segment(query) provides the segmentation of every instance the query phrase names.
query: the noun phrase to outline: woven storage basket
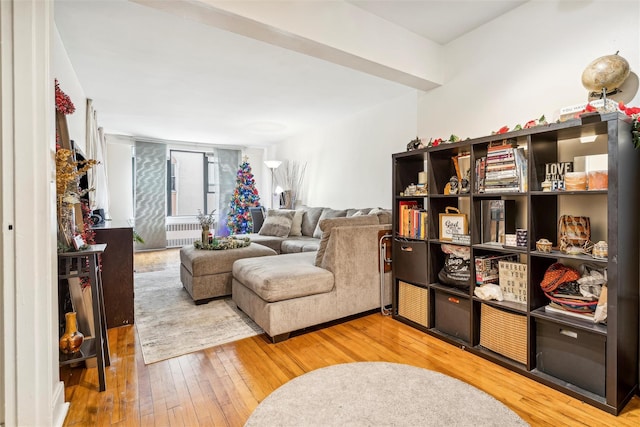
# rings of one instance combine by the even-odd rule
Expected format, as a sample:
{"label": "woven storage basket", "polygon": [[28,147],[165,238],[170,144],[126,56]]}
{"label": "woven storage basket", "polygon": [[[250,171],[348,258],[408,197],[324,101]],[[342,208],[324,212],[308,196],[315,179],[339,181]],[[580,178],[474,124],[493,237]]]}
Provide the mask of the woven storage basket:
{"label": "woven storage basket", "polygon": [[429,327],[429,316],[428,309],[429,303],[428,298],[428,289],[423,288],[399,281],[398,310],[398,315],[426,327]]}
{"label": "woven storage basket", "polygon": [[482,303],[481,310],[480,335],[480,345],[486,348],[523,364],[527,363],[527,329],[526,316],[501,310]]}

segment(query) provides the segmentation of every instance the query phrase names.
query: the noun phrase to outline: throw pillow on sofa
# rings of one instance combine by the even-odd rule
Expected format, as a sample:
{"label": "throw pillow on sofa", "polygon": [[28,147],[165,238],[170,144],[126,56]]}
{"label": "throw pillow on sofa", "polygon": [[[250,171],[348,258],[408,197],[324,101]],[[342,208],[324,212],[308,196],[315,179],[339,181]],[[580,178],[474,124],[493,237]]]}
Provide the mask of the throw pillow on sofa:
{"label": "throw pillow on sofa", "polygon": [[302,209],[304,211],[301,229],[302,231],[302,235],[305,236],[312,237],[319,220],[319,218],[322,213],[324,209],[323,207],[309,207],[303,206]]}
{"label": "throw pillow on sofa", "polygon": [[336,210],[329,208],[325,208],[319,218],[318,223],[313,233],[313,237],[318,239],[322,238],[322,231],[320,227],[320,222],[324,219],[336,218],[341,217],[346,217],[347,210]]}
{"label": "throw pillow on sofa", "polygon": [[290,228],[289,236],[302,236],[302,223],[304,214],[304,210],[292,210],[293,213],[294,211],[294,216],[292,221],[291,230]]}
{"label": "throw pillow on sofa", "polygon": [[281,210],[269,209],[264,222],[258,234],[261,235],[279,237],[287,237],[291,229],[295,211],[289,210]]}

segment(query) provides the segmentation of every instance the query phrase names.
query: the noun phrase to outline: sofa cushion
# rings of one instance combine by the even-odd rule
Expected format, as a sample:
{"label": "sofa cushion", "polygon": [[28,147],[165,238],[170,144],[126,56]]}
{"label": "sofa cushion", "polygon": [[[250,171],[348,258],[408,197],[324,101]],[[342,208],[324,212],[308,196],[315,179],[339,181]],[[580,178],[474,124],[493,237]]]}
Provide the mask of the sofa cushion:
{"label": "sofa cushion", "polygon": [[260,235],[274,236],[279,237],[287,237],[291,229],[294,215],[294,211],[290,210],[281,210],[269,209],[267,212],[267,216],[259,232]]}
{"label": "sofa cushion", "polygon": [[238,235],[238,237],[248,237],[252,243],[257,243],[264,246],[268,247],[276,251],[276,253],[281,253],[281,246],[282,242],[287,238],[285,237],[269,236],[265,235],[261,235],[257,233],[250,233],[248,234]]}
{"label": "sofa cushion", "polygon": [[262,299],[268,302],[274,302],[329,292],[334,288],[334,277],[330,271],[314,266],[314,253],[297,253],[238,260],[233,265],[233,275],[234,279],[250,289]]}
{"label": "sofa cushion", "polygon": [[291,229],[289,233],[289,236],[297,237],[298,236],[302,236],[302,225],[303,217],[305,212],[302,210],[295,210],[293,219]]}
{"label": "sofa cushion", "polygon": [[372,208],[368,213],[368,215],[377,215],[380,224],[390,224],[392,221],[392,212],[389,210],[381,208]]}
{"label": "sofa cushion", "polygon": [[362,209],[347,209],[347,217],[363,215],[367,215],[371,210],[371,208],[364,208]]}
{"label": "sofa cushion", "polygon": [[291,237],[284,239],[281,245],[281,253],[291,253],[304,252],[317,251],[321,240],[306,236]]}
{"label": "sofa cushion", "polygon": [[320,239],[322,238],[322,231],[320,227],[320,222],[324,219],[336,218],[341,217],[346,217],[347,210],[336,210],[329,208],[324,208],[319,218],[318,224],[314,230],[313,237]]}
{"label": "sofa cushion", "polygon": [[313,237],[314,232],[320,217],[324,209],[323,207],[304,207],[303,209],[304,211],[301,230],[303,236]]}
{"label": "sofa cushion", "polygon": [[356,226],[375,225],[379,224],[377,215],[358,215],[360,216],[345,217],[341,217],[321,220],[319,225],[322,230],[322,237],[318,251],[316,252],[315,265],[317,266],[321,266],[329,239],[330,239],[331,231],[334,227],[347,226]]}

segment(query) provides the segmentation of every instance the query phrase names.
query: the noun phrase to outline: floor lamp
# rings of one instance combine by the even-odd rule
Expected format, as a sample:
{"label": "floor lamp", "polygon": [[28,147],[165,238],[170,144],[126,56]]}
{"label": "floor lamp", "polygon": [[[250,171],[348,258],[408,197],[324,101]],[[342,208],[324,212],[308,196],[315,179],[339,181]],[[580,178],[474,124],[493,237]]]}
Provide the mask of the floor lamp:
{"label": "floor lamp", "polygon": [[274,206],[274,200],[276,196],[275,191],[275,169],[277,169],[282,163],[282,161],[276,160],[266,160],[268,161],[264,161],[264,163],[271,171],[271,206],[270,206],[273,210]]}

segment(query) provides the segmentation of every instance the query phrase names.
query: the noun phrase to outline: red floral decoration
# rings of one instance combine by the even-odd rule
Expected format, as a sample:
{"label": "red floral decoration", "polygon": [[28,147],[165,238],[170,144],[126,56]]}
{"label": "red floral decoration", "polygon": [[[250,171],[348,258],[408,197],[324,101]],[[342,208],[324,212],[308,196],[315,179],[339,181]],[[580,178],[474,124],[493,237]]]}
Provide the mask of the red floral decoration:
{"label": "red floral decoration", "polygon": [[628,116],[633,118],[634,115],[640,115],[640,107],[626,107],[621,101],[618,106],[620,107],[618,108]]}
{"label": "red floral decoration", "polygon": [[[87,245],[92,245],[96,243],[95,238],[95,231],[92,229],[93,223],[91,220],[91,211],[88,202],[84,201],[81,202],[81,206],[83,217],[83,232],[79,233],[82,237],[84,241]],[[90,282],[89,277],[81,277],[81,284],[83,288],[90,286]],[[98,263],[98,269],[101,270],[102,263],[101,256],[99,256]],[[86,266],[88,269],[88,258],[86,261],[87,265]]]}
{"label": "red floral decoration", "polygon": [[574,118],[580,118],[582,114],[597,112],[597,109],[594,107],[589,103],[588,102],[584,109],[574,115]]}
{"label": "red floral decoration", "polygon": [[631,130],[633,143],[635,148],[640,148],[640,107],[627,107],[620,101],[618,108],[623,112],[632,119],[632,128]]}
{"label": "red floral decoration", "polygon": [[81,235],[86,244],[91,245],[95,244],[95,231],[92,229],[93,223],[91,219],[91,211],[87,202],[84,201],[81,203],[81,207],[83,215],[83,221],[84,225],[83,230],[84,230]]}
{"label": "red floral decoration", "polygon": [[65,115],[71,114],[75,111],[75,107],[69,96],[62,91],[59,86],[58,80],[55,78],[55,106],[57,111]]}

